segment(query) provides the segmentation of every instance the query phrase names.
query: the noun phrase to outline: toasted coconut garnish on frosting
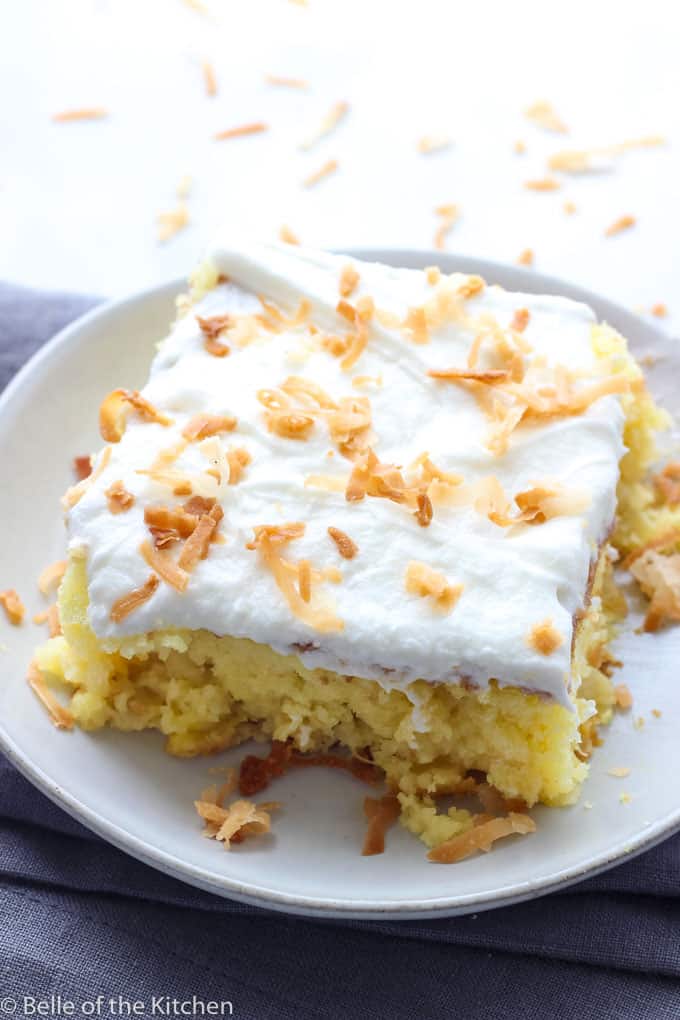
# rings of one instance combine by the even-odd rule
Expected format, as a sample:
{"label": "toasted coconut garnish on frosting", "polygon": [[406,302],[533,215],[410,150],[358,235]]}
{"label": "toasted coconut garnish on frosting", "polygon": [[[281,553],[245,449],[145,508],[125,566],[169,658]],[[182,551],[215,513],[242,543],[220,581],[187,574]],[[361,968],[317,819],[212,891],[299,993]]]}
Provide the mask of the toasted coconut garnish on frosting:
{"label": "toasted coconut garnish on frosting", "polygon": [[551,655],[555,651],[564,643],[564,637],[555,627],[551,619],[548,618],[532,626],[525,642],[536,651],[545,656]]}
{"label": "toasted coconut garnish on frosting", "polygon": [[528,324],[530,316],[529,310],[526,308],[520,308],[515,311],[511,321],[510,328],[519,332],[523,332],[526,328]]}
{"label": "toasted coconut garnish on frosting", "polygon": [[143,420],[167,426],[172,424],[173,420],[159,411],[144,397],[136,390],[132,391],[121,389],[117,389],[108,394],[101,405],[99,415],[100,433],[106,442],[114,443],[120,441],[125,431],[127,414],[130,408],[134,409]]}
{"label": "toasted coconut garnish on frosting", "polygon": [[319,183],[325,178],[337,171],[339,164],[336,159],[329,159],[320,167],[315,171],[311,173],[303,179],[302,183],[303,187],[308,188],[313,187]]}
{"label": "toasted coconut garnish on frosting", "polygon": [[427,375],[433,378],[445,381],[471,380],[491,384],[499,383],[508,381],[511,377],[507,370],[497,370],[493,369],[483,370],[478,370],[466,368],[448,368],[446,369],[431,369],[427,371]]}
{"label": "toasted coconut garnish on frosting", "polygon": [[654,550],[649,549],[635,559],[629,569],[650,601],[643,627],[644,631],[656,631],[664,621],[671,620],[675,621],[680,620],[680,554],[665,556]]}
{"label": "toasted coconut garnish on frosting", "polygon": [[177,566],[190,573],[198,561],[207,557],[210,544],[218,526],[223,517],[223,510],[219,503],[215,503],[208,512],[201,515],[195,529],[186,540],[178,558]]}
{"label": "toasted coconut garnish on frosting", "polygon": [[417,493],[417,510],[415,514],[416,519],[419,525],[426,528],[431,523],[433,516],[433,510],[432,503],[429,497],[426,493]]}
{"label": "toasted coconut garnish on frosting", "polygon": [[488,852],[496,841],[510,835],[533,833],[536,829],[535,822],[528,815],[511,812],[507,817],[484,819],[477,825],[437,846],[428,853],[428,860],[439,863],[456,863],[479,851]]}
{"label": "toasted coconut garnish on frosting", "polygon": [[61,705],[47,685],[41,672],[33,660],[29,665],[27,675],[27,682],[47,711],[54,725],[59,729],[72,730],[75,721],[70,711]]}
{"label": "toasted coconut garnish on frosting", "polygon": [[135,501],[134,495],[125,488],[123,481],[119,479],[113,482],[107,489],[105,493],[109,510],[113,514],[117,514],[125,512],[133,506]]}
{"label": "toasted coconut garnish on frosting", "polygon": [[629,214],[624,214],[612,223],[605,229],[604,233],[606,237],[611,237],[635,226],[637,221],[635,217]]}
{"label": "toasted coconut garnish on frosting", "polygon": [[140,553],[149,567],[153,570],[168,584],[181,592],[185,591],[189,580],[189,574],[177,565],[170,553],[153,545],[149,541],[144,541],[139,548]]}
{"label": "toasted coconut garnish on frosting", "polygon": [[521,251],[516,260],[517,264],[527,266],[532,266],[535,258],[533,249],[529,248],[526,248]]}
{"label": "toasted coconut garnish on frosting", "polygon": [[60,111],[52,115],[52,121],[59,123],[67,123],[77,121],[99,119],[105,118],[109,116],[109,112],[106,108],[100,107],[84,107]]}
{"label": "toasted coconut garnish on frosting", "polygon": [[266,421],[269,429],[285,438],[306,439],[318,418],[325,418],[332,439],[342,454],[351,459],[365,450],[371,440],[371,413],[370,402],[367,397],[349,396],[336,402],[322,388],[312,381],[294,376],[289,378],[277,389],[264,389],[257,392],[258,400],[267,408]]}
{"label": "toasted coconut garnish on frosting", "polygon": [[10,623],[16,626],[21,624],[24,618],[25,612],[25,607],[16,590],[12,589],[8,589],[0,593],[0,604],[3,608],[7,618]]}
{"label": "toasted coconut garnish on frosting", "polygon": [[425,308],[421,306],[416,306],[409,309],[401,325],[403,330],[415,344],[421,345],[429,343],[430,338],[427,317]]}
{"label": "toasted coconut garnish on frosting", "polygon": [[238,421],[235,417],[227,415],[197,414],[192,417],[185,425],[182,430],[182,436],[189,440],[195,440],[217,435],[221,433],[233,431],[236,427]]}
{"label": "toasted coconut garnish on frosting", "polygon": [[220,335],[233,324],[233,319],[230,315],[224,314],[204,318],[200,316],[195,316],[204,338],[204,349],[211,355],[217,357],[226,357],[230,352],[229,346],[219,340]]}
{"label": "toasted coconut garnish on frosting", "polygon": [[67,565],[67,560],[60,560],[51,564],[44,569],[39,576],[38,581],[38,587],[42,595],[46,595],[50,592],[58,587],[64,575]]}
{"label": "toasted coconut garnish on frosting", "polygon": [[525,181],[525,187],[530,190],[541,192],[544,192],[558,190],[561,186],[560,182],[554,178],[548,177],[533,179]]}
{"label": "toasted coconut garnish on frosting", "polygon": [[360,278],[359,274],[352,264],[348,264],[342,268],[339,285],[339,290],[341,297],[346,298],[352,294],[359,282]]}
{"label": "toasted coconut garnish on frosting", "polygon": [[238,484],[242,477],[246,467],[251,463],[252,457],[247,449],[240,447],[227,449],[226,457],[229,467],[229,475],[228,484],[233,485]]}
{"label": "toasted coconut garnish on frosting", "polygon": [[469,486],[468,490],[474,502],[475,509],[500,527],[509,527],[523,523],[537,525],[557,516],[566,516],[582,512],[589,504],[588,494],[568,490],[559,483],[538,484],[516,494],[513,500],[518,508],[515,512],[511,506],[510,501],[498,479],[494,476],[488,476]]}
{"label": "toasted coconut garnish on frosting", "polygon": [[110,619],[115,623],[119,623],[123,620],[141,605],[151,598],[159,586],[159,578],[156,574],[151,574],[143,585],[122,596],[113,603],[110,613]]}
{"label": "toasted coconut garnish on frosting", "polygon": [[349,459],[353,459],[365,451],[372,438],[371,424],[372,420],[370,400],[366,397],[351,396],[340,400],[336,409],[327,414],[327,423],[332,441],[337,445],[340,452]]}
{"label": "toasted coconut garnish on frosting", "polygon": [[626,569],[630,569],[631,564],[642,555],[649,550],[661,550],[670,549],[680,542],[680,526],[669,530],[658,535],[641,546],[632,550],[622,562],[622,566]]}
{"label": "toasted coconut garnish on frosting", "polygon": [[256,836],[269,832],[271,828],[271,817],[270,812],[279,806],[273,803],[258,805],[246,800],[237,800],[226,808],[211,801],[197,800],[194,805],[198,814],[205,822],[205,835],[222,843],[227,851],[233,842],[240,842],[245,838]]}
{"label": "toasted coconut garnish on frosting", "polygon": [[268,125],[263,122],[253,122],[233,127],[219,132],[213,136],[216,141],[227,140],[259,133],[264,132],[268,130]]}
{"label": "toasted coconut garnish on frosting", "polygon": [[326,530],[336,546],[340,555],[345,559],[351,560],[358,554],[358,546],[346,533],[341,530],[331,526]]}
{"label": "toasted coconut garnish on frosting", "polygon": [[107,445],[101,453],[98,462],[92,471],[85,477],[75,485],[70,487],[66,492],[62,498],[62,505],[65,509],[69,509],[77,504],[84,494],[103,472],[108,464],[111,454],[111,447]]}
{"label": "toasted coconut garnish on frosting", "polygon": [[405,577],[405,585],[407,592],[422,598],[428,597],[432,599],[436,608],[445,613],[450,612],[455,606],[458,601],[463,590],[463,584],[451,584],[444,575],[425,564],[417,561],[411,561],[407,567]]}
{"label": "toasted coconut garnish on frosting", "polygon": [[395,794],[389,794],[378,799],[368,797],[364,799],[364,813],[368,823],[362,851],[363,856],[382,854],[385,848],[385,833],[392,826],[399,816],[400,812],[400,804]]}
{"label": "toasted coconut garnish on frosting", "polygon": [[441,271],[439,267],[435,265],[426,267],[424,271],[426,277],[427,283],[433,286],[440,282],[441,278]]}
{"label": "toasted coconut garnish on frosting", "polygon": [[[164,548],[190,536],[196,528],[200,514],[195,514],[181,507],[170,508],[163,506],[146,506],[144,513],[144,519],[151,533],[156,548]],[[202,513],[210,509],[211,503]]]}
{"label": "toasted coconut garnish on frosting", "polygon": [[[311,583],[316,577],[307,561],[302,561],[302,578],[299,564],[292,563],[283,557],[282,550],[288,543],[303,536],[305,531],[305,526],[301,521],[280,525],[263,525],[254,527],[254,538],[245,548],[258,551],[262,560],[271,572],[276,583],[294,615],[309,625],[322,632],[332,632],[344,629],[344,623],[335,614],[311,589]],[[308,592],[309,600],[303,598]]]}
{"label": "toasted coconut garnish on frosting", "polygon": [[300,245],[300,241],[298,237],[288,225],[284,224],[279,228],[279,239],[285,243],[293,245]]}
{"label": "toasted coconut garnish on frosting", "polygon": [[675,461],[667,464],[660,473],[653,476],[652,480],[659,496],[662,501],[672,507],[680,504],[680,461]]}

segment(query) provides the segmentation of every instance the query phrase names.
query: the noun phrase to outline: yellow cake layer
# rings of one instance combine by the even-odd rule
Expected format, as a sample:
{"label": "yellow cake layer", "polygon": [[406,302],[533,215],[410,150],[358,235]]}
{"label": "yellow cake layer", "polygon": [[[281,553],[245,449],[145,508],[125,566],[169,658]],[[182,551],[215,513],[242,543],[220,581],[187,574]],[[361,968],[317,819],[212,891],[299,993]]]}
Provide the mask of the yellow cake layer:
{"label": "yellow cake layer", "polygon": [[[168,752],[182,756],[212,753],[249,740],[289,740],[302,751],[322,750],[338,744],[363,757],[367,750],[400,795],[403,824],[432,846],[470,827],[472,823],[468,810],[439,811],[434,798],[453,790],[469,770],[481,770],[503,795],[559,806],[573,801],[588,770],[580,745],[584,732],[610,720],[615,698],[607,667],[609,642],[622,612],[622,600],[612,581],[609,557],[602,554],[596,571],[589,608],[577,627],[573,651],[573,677],[581,679],[571,712],[546,698],[492,682],[479,692],[452,685],[414,681],[406,692],[384,690],[377,682],[305,667],[296,656],[283,656],[253,641],[217,636],[206,631],[166,630],[115,641],[99,641],[88,625],[86,560],[72,556],[60,590],[59,604],[63,633],[38,650],[35,662],[50,682],[66,691],[75,723],[90,731],[108,725],[127,731],[154,728],[166,735]],[[638,381],[624,399],[627,453],[622,460],[614,545],[624,553],[669,525],[669,512],[656,507],[652,489],[643,480],[655,454],[653,435],[668,422]],[[594,330],[594,345],[603,357],[619,356],[637,381],[640,373],[619,335],[604,327]]]}

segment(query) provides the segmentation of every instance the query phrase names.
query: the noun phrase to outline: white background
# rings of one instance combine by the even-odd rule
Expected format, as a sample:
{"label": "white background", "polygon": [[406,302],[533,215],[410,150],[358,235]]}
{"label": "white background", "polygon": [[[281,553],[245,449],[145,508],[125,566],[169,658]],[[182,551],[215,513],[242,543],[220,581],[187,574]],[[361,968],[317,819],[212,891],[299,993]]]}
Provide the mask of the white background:
{"label": "white background", "polygon": [[[284,0],[204,0],[207,17],[182,0],[0,0],[0,277],[38,286],[120,295],[187,272],[216,231],[245,229],[273,238],[285,222],[307,244],[334,247],[369,245],[430,247],[436,226],[435,205],[459,203],[462,217],[447,240],[450,250],[512,262],[525,247],[534,248],[538,269],[588,286],[633,308],[664,301],[674,315],[663,321],[665,329],[680,323],[680,131],[680,34],[675,0],[561,2],[512,0],[309,0],[306,7]],[[620,157],[609,172],[566,178],[557,192],[535,194],[524,187],[525,180],[545,175],[545,157],[559,149],[589,147],[649,134],[664,134],[668,144]],[[156,214],[177,205],[176,186],[185,173],[193,177],[189,227],[164,245],[157,240]],[[309,153],[297,148],[337,100],[349,101],[352,111],[334,133]],[[549,99],[570,129],[569,135],[548,134],[529,123],[522,111],[538,99]],[[83,106],[105,106],[111,113],[105,121],[53,124],[53,112]],[[221,142],[213,140],[214,132],[255,119],[269,123],[267,134]],[[417,139],[425,133],[449,134],[454,144],[445,152],[424,157],[416,151]],[[301,179],[330,158],[338,158],[341,170],[312,189],[301,188]],[[612,239],[603,237],[604,227],[626,212],[637,216],[638,226]],[[307,91],[271,87],[264,79],[266,72],[308,79]],[[207,58],[215,66],[220,92],[212,99],[205,94],[200,63]],[[527,143],[526,156],[512,152],[517,138]],[[562,211],[567,198],[578,206],[572,217]]]}

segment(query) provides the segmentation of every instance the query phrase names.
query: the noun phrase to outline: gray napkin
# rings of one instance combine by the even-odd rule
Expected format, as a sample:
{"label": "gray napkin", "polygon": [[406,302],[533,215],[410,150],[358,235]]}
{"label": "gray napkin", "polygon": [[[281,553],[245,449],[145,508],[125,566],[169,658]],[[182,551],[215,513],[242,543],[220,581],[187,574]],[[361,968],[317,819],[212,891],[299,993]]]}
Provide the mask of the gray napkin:
{"label": "gray napkin", "polygon": [[[680,1018],[680,837],[671,838],[656,849],[565,892],[509,908],[449,920],[398,922],[309,921],[256,909],[202,893],[150,869],[99,840],[35,791],[7,762],[0,758],[0,1015],[37,1015],[37,1000],[44,1000],[48,1016],[230,1016],[255,1020],[315,1018],[485,1018],[609,1017],[657,1020]],[[17,369],[54,332],[95,303],[90,299],[0,285],[0,390]]]}

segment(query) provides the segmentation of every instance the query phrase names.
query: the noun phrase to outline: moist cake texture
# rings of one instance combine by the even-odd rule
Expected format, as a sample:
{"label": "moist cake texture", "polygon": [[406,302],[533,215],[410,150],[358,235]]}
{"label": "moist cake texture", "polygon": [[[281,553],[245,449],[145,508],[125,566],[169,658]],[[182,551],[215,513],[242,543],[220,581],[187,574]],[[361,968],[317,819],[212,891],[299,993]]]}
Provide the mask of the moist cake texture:
{"label": "moist cake texture", "polygon": [[438,811],[437,795],[455,792],[472,769],[506,797],[558,805],[572,802],[584,777],[594,726],[609,719],[614,701],[608,647],[622,603],[611,580],[612,541],[624,552],[644,536],[642,479],[654,454],[652,432],[664,424],[621,337],[582,305],[557,297],[509,293],[474,277],[389,268],[280,244],[216,247],[196,273],[171,332],[160,346],[142,394],[118,389],[102,402],[101,425],[107,447],[94,458],[92,476],[65,495],[70,560],[58,597],[63,632],[38,651],[36,664],[48,682],[67,690],[73,719],[84,728],[160,729],[173,755],[209,754],[249,739],[289,741],[302,752],[340,745],[379,764],[401,804],[403,822],[433,847],[475,824],[468,810]]}

